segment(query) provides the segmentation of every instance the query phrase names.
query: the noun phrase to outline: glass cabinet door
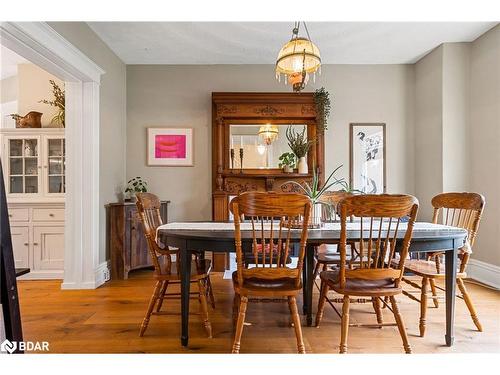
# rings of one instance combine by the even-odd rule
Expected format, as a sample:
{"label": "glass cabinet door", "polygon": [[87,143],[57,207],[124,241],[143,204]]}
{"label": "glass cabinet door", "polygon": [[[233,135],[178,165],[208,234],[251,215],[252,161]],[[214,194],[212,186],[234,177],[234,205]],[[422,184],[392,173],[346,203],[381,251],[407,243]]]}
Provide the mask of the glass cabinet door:
{"label": "glass cabinet door", "polygon": [[28,138],[24,139],[8,139],[9,161],[9,194],[35,194],[39,193],[39,165],[38,161],[39,151],[39,142],[37,138]]}
{"label": "glass cabinet door", "polygon": [[65,192],[65,140],[60,138],[49,138],[47,141],[47,176],[48,180],[47,189],[47,193],[52,194],[56,193],[60,194]]}

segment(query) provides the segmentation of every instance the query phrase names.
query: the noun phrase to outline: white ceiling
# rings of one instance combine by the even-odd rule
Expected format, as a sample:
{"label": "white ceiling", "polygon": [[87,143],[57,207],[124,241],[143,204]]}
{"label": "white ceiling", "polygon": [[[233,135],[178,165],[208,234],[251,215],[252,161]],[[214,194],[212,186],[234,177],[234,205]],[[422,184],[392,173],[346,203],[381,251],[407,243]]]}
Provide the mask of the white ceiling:
{"label": "white ceiling", "polygon": [[17,76],[17,68],[18,64],[22,64],[29,63],[28,61],[19,55],[7,48],[0,44],[0,80],[13,76]]}
{"label": "white ceiling", "polygon": [[[127,64],[274,64],[278,52],[282,45],[290,39],[293,22],[105,22],[89,22],[88,24],[111,49]],[[472,41],[495,25],[494,22],[317,22],[307,23],[311,38],[319,46],[324,64],[388,64],[413,63],[443,42],[465,42]]]}

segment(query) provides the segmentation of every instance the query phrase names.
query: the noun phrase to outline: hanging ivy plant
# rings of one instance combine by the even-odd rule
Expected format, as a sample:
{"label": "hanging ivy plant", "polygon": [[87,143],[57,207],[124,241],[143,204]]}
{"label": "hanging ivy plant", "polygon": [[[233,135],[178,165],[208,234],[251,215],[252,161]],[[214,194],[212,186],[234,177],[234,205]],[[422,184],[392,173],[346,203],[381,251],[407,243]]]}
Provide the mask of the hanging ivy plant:
{"label": "hanging ivy plant", "polygon": [[319,132],[324,133],[325,130],[327,130],[327,123],[331,108],[331,104],[328,90],[327,92],[323,86],[315,91],[313,97],[315,105],[316,113],[316,120]]}

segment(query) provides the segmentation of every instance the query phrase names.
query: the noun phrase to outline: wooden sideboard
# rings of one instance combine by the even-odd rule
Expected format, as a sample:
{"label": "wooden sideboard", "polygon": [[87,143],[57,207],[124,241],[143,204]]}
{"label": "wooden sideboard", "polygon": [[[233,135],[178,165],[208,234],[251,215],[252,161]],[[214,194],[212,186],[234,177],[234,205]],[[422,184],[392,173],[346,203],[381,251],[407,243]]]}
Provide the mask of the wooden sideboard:
{"label": "wooden sideboard", "polygon": [[[136,204],[132,202],[123,202],[121,203],[112,203],[106,205],[106,238],[111,264],[111,279],[127,279],[130,271],[153,266],[149,254],[141,220],[136,208]],[[165,224],[168,220],[168,205],[171,201],[161,201],[161,207],[160,211],[162,219]]]}

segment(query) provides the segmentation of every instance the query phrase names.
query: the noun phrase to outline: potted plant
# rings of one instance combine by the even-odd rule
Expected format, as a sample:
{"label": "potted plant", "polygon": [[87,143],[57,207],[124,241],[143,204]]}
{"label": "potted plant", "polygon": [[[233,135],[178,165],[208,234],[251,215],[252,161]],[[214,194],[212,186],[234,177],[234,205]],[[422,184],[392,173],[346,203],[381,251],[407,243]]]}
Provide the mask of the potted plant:
{"label": "potted plant", "polygon": [[291,125],[287,127],[286,136],[288,141],[288,145],[297,158],[298,160],[298,173],[304,174],[308,174],[308,168],[306,158],[306,156],[310,148],[314,144],[315,140],[308,140],[306,132],[306,125],[301,132],[296,132]]}
{"label": "potted plant", "polygon": [[52,90],[54,98],[53,100],[48,100],[44,99],[39,101],[39,103],[43,103],[57,108],[57,112],[51,120],[51,124],[57,124],[61,127],[65,128],[65,90],[63,90],[52,80],[48,80],[52,86]]}
{"label": "potted plant", "polygon": [[321,226],[322,222],[321,218],[322,214],[322,207],[326,207],[329,211],[333,208],[327,203],[320,200],[321,196],[327,191],[335,185],[339,185],[344,188],[347,184],[343,177],[339,179],[333,175],[344,165],[340,165],[331,172],[324,184],[320,187],[319,178],[314,168],[313,172],[313,176],[311,184],[305,181],[301,184],[295,181],[290,181],[288,182],[299,187],[302,192],[309,198],[313,206],[309,222],[309,226],[313,228],[317,228]]}
{"label": "potted plant", "polygon": [[282,168],[285,173],[293,173],[293,170],[295,166],[296,162],[295,154],[291,152],[284,152],[279,158],[279,168]]}
{"label": "potted plant", "polygon": [[127,184],[127,188],[125,189],[125,193],[128,194],[128,199],[126,199],[126,200],[135,202],[136,198],[135,193],[140,192],[147,192],[147,183],[140,177],[136,177],[131,179],[130,179]]}

